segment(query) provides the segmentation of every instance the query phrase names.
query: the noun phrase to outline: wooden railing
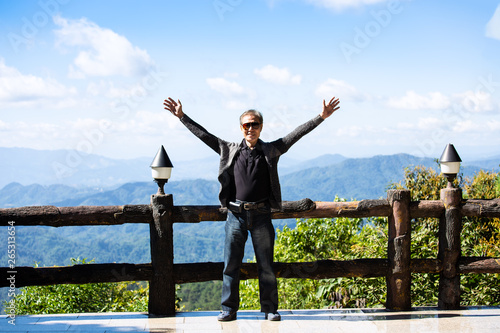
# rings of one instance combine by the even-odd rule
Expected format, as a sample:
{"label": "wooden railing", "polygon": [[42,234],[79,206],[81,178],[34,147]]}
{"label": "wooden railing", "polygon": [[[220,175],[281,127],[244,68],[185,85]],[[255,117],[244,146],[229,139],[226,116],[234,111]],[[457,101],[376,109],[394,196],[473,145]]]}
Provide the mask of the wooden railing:
{"label": "wooden railing", "polygon": [[[278,278],[296,278],[319,279],[342,277],[385,277],[387,284],[386,309],[398,311],[411,309],[411,273],[439,273],[440,277],[438,307],[442,309],[456,309],[460,307],[460,274],[473,273],[500,273],[500,259],[484,257],[462,257],[460,246],[461,220],[463,216],[496,218],[500,217],[500,199],[486,200],[463,200],[461,189],[448,188],[441,190],[441,200],[429,201],[411,201],[410,190],[388,190],[387,200],[369,200],[346,202],[314,202],[308,199],[284,203],[282,212],[273,212],[273,219],[300,218],[327,218],[346,217],[350,218],[379,217],[388,217],[388,231],[387,258],[349,260],[345,261],[325,260],[302,263],[275,262],[275,273]],[[0,225],[33,226],[38,225],[51,226],[116,225],[127,223],[146,223],[150,225],[151,263],[137,264],[92,264],[58,267],[15,267],[15,287],[35,285],[66,284],[130,281],[150,281],[149,313],[155,315],[175,315],[175,284],[216,280],[222,280],[223,262],[190,263],[174,264],[173,243],[173,223],[197,223],[203,221],[225,221],[227,212],[216,206],[174,206],[172,195],[152,195],[150,205],[58,207],[43,206],[0,209]],[[440,218],[438,258],[411,259],[411,219],[425,217]],[[257,279],[257,267],[255,263],[244,263],[241,273],[241,279]],[[12,267],[1,267],[0,272],[5,277],[12,273]],[[0,283],[0,287],[8,287],[10,282],[4,277]]]}

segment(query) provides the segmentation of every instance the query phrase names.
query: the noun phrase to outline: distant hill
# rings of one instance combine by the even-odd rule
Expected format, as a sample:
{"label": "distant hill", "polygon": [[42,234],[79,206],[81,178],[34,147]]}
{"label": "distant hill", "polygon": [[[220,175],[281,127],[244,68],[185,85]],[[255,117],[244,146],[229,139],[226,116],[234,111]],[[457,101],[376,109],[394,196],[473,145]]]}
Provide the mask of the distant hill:
{"label": "distant hill", "polygon": [[[93,154],[87,154],[73,150],[39,150],[24,148],[0,148],[0,189],[13,182],[24,185],[37,184],[45,186],[49,186],[54,184],[75,187],[79,189],[90,188],[94,190],[103,191],[114,189],[126,183],[151,182],[151,171],[149,167],[156,152],[150,152],[151,157],[146,157],[130,159],[113,159]],[[218,157],[215,153],[207,157],[186,161],[172,161],[174,165],[171,181],[176,181],[198,179],[215,180],[218,172]],[[323,168],[338,164],[348,160],[361,162],[371,158],[349,158],[336,154],[326,154],[310,160],[302,161],[293,159],[293,155],[286,154],[280,159],[279,170],[281,176],[313,168]],[[498,169],[500,162],[500,156],[476,161],[464,161],[463,166],[476,166],[488,170]]]}
{"label": "distant hill", "polygon": [[325,167],[337,164],[347,159],[346,157],[338,154],[326,154],[307,161],[295,161],[291,159],[285,154],[280,160],[279,165],[278,163],[280,177],[292,173],[311,168],[318,167]]}
{"label": "distant hill", "polygon": [[288,200],[298,200],[306,194],[310,199],[321,201],[333,201],[336,196],[350,200],[375,199],[386,196],[386,191],[389,184],[398,182],[404,178],[404,167],[420,165],[428,167],[436,167],[433,159],[417,157],[403,154],[385,156],[376,156],[369,158],[346,159],[337,164],[321,167],[310,168],[286,175],[282,181],[282,190]]}
{"label": "distant hill", "polygon": [[[0,148],[0,189],[11,183],[16,183],[24,185],[37,184],[45,186],[56,184],[81,188],[86,187],[103,190],[115,188],[125,183],[134,182],[151,182],[151,174],[150,165],[156,152],[152,152],[151,158],[139,158],[124,160],[114,159],[92,154],[87,154],[73,150],[39,150],[24,148]],[[209,157],[185,161],[173,161],[174,167],[172,174],[173,180],[201,179],[215,180],[218,173],[219,157],[215,153]],[[324,166],[340,162],[346,158],[340,155],[325,155],[308,161],[297,161],[287,157],[282,158],[279,166],[281,175],[315,166]]]}
{"label": "distant hill", "polygon": [[25,185],[35,183],[45,185],[61,184],[71,186],[100,187],[114,186],[135,180],[142,175],[150,175],[149,164],[152,160],[147,162],[143,159],[117,160],[91,154],[87,154],[73,150],[37,150],[25,148],[0,148],[0,172],[2,176],[0,180],[0,188],[11,182],[17,182]]}
{"label": "distant hill", "polygon": [[[126,224],[115,226],[94,226],[53,228],[40,226],[32,227],[17,226],[16,231],[17,264],[31,266],[37,262],[46,265],[68,265],[72,257],[94,259],[98,262],[129,262],[141,263],[150,261],[149,236],[149,226],[145,224]],[[25,186],[15,183],[9,184],[0,190],[0,208],[33,205],[51,205],[60,206],[145,204],[149,204],[151,195],[156,193],[157,185],[151,181],[145,182],[127,183],[113,190],[103,191],[80,190],[62,185],[41,186],[37,184]],[[178,224],[174,225],[175,235],[175,248],[176,262],[189,262],[222,259],[222,245],[220,238],[223,233],[223,223]],[[174,196],[174,204],[212,204],[217,205],[219,184],[215,181],[197,180],[166,183],[165,189]],[[0,246],[7,246],[6,239],[0,238]],[[5,256],[1,253],[0,258]]]}
{"label": "distant hill", "polygon": [[[74,150],[37,150],[25,148],[0,148],[0,188],[10,183],[15,182],[25,185],[33,184],[48,185],[59,184],[77,187],[88,187],[106,189],[113,188],[128,182],[151,181],[151,172],[150,165],[157,151],[151,152],[151,157],[128,159],[113,159],[93,154],[87,154]],[[215,154],[209,158],[205,158],[188,161],[173,161],[174,167],[173,176],[176,180],[200,178],[207,179],[216,179],[218,164],[218,156]]]}
{"label": "distant hill", "polygon": [[500,168],[500,155],[495,156],[483,159],[472,161],[466,161],[462,163],[465,167],[473,166],[477,168],[479,167],[480,168],[486,171],[495,171],[495,169],[497,173]]}

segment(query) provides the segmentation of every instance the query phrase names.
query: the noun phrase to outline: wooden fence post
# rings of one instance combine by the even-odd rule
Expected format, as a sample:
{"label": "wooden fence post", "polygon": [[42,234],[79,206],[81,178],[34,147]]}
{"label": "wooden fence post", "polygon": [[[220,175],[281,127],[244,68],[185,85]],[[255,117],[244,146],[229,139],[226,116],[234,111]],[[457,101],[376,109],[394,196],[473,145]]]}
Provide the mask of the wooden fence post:
{"label": "wooden fence post", "polygon": [[441,190],[440,195],[445,207],[445,213],[440,217],[439,232],[439,244],[438,259],[441,261],[443,269],[440,274],[438,304],[439,309],[460,309],[460,286],[459,261],[461,254],[460,233],[461,235],[461,212],[460,214],[462,195],[462,190],[458,188],[446,188]]}
{"label": "wooden fence post", "polygon": [[173,205],[173,198],[171,194],[165,195],[152,195],[151,200],[153,219],[150,225],[151,262],[153,272],[149,287],[149,299],[148,310],[150,315],[165,316],[171,316],[175,315],[175,283],[173,273],[174,256],[173,255],[173,221],[172,217]]}
{"label": "wooden fence post", "polygon": [[410,269],[411,251],[411,236],[410,213],[410,206],[411,194],[409,190],[388,190],[388,200],[392,208],[392,211],[388,218],[388,246],[387,251],[388,255],[389,267],[388,274],[386,278],[387,288],[387,297],[386,308],[389,310],[402,311],[411,309],[411,273]]}

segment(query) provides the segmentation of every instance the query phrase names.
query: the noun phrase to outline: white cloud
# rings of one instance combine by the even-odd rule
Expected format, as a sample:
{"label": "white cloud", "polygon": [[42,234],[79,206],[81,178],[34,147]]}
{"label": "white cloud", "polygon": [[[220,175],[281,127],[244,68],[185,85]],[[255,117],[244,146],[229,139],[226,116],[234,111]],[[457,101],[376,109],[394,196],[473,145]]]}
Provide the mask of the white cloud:
{"label": "white cloud", "polygon": [[239,78],[239,73],[235,72],[226,72],[225,74],[224,72],[224,77],[228,78],[229,79],[235,79]]}
{"label": "white cloud", "polygon": [[147,96],[149,92],[147,88],[141,82],[137,82],[136,84],[117,86],[116,82],[110,81],[106,81],[102,80],[98,82],[90,82],[87,87],[87,92],[89,95],[94,97],[101,96],[111,99],[118,100],[126,98],[130,98],[133,96],[140,97]]}
{"label": "white cloud", "polygon": [[369,131],[369,128],[353,125],[355,126],[350,126],[342,127],[337,130],[336,135],[339,137],[348,137],[352,138],[357,137],[366,132]]}
{"label": "white cloud", "polygon": [[115,76],[113,75],[125,76],[144,75],[155,65],[146,51],[132,45],[129,40],[109,29],[102,28],[84,18],[77,20],[69,20],[56,16],[53,21],[61,28],[55,31],[58,46],[75,47],[80,51],[69,69],[69,76],[73,78],[83,78],[89,76]]}
{"label": "white cloud", "polygon": [[467,91],[460,93],[447,96],[439,92],[432,92],[425,95],[420,95],[413,91],[408,91],[403,97],[395,98],[397,97],[389,98],[386,104],[390,107],[395,109],[412,110],[442,110],[451,109],[458,110],[462,109],[465,111],[478,113],[481,112],[493,111],[500,108],[499,103],[495,102],[491,94],[481,91]]}
{"label": "white cloud", "polygon": [[223,95],[223,99],[216,103],[222,103],[226,109],[231,110],[236,110],[240,111],[246,109],[252,102],[256,97],[256,92],[251,89],[245,88],[235,81],[231,81],[225,78],[221,77],[217,77],[213,78],[207,78],[206,82],[211,89]]}
{"label": "white cloud", "polygon": [[279,68],[272,65],[267,65],[259,69],[254,69],[254,73],[262,79],[272,83],[285,85],[288,84],[292,84],[296,85],[300,84],[302,79],[300,75],[292,75],[288,68]]}
{"label": "white cloud", "polygon": [[450,127],[448,121],[444,119],[433,117],[422,117],[424,118],[412,119],[409,123],[408,121],[402,122],[397,123],[396,128],[403,137],[405,132],[409,132],[408,131],[412,132],[416,131],[422,133],[428,131],[438,130],[442,130],[446,127]]}
{"label": "white cloud", "polygon": [[471,120],[468,120],[464,121],[460,121],[453,125],[453,132],[460,133],[464,133],[479,132],[484,130],[485,129],[483,125]]}
{"label": "white cloud", "polygon": [[237,82],[226,80],[228,79],[222,78],[207,78],[206,81],[210,88],[216,91],[225,95],[231,96],[232,95],[240,95],[244,93],[244,90],[242,86],[240,86]]}
{"label": "white cloud", "polygon": [[486,30],[485,35],[488,37],[500,40],[500,5],[499,5],[496,10],[494,14],[486,26]]}
{"label": "white cloud", "polygon": [[339,10],[344,9],[350,7],[358,7],[366,5],[370,5],[380,3],[387,2],[387,0],[307,0],[307,2],[319,7],[322,7],[330,9]]}
{"label": "white cloud", "polygon": [[239,110],[239,111],[247,109],[248,107],[246,103],[240,100],[236,99],[232,99],[232,100],[223,101],[224,105],[224,107],[230,110]]}
{"label": "white cloud", "polygon": [[[315,6],[320,7],[337,10],[340,10],[351,7],[358,7],[366,5],[369,5],[386,2],[389,0],[302,0],[305,2],[311,4]],[[268,0],[269,7],[273,7],[275,3],[286,0]]]}
{"label": "white cloud", "polygon": [[0,107],[10,106],[13,107],[20,107],[37,106],[38,108],[45,107],[48,103],[52,107],[61,107],[68,104],[69,98],[76,94],[76,89],[67,87],[51,78],[46,79],[29,74],[23,74],[15,68],[6,65],[4,59],[0,58]]}
{"label": "white cloud", "polygon": [[500,132],[500,121],[494,120],[490,120],[486,125],[487,127],[491,132],[498,133],[499,130]]}
{"label": "white cloud", "polygon": [[[2,129],[0,133],[0,146],[13,146],[28,147],[36,149],[47,149],[47,147],[54,149],[60,148],[62,143],[67,143],[69,137],[74,133],[64,126],[48,123],[29,123],[25,121],[17,121],[15,122],[4,122],[0,124]],[[11,137],[16,137],[14,142]]]}
{"label": "white cloud", "polygon": [[[166,112],[155,112],[140,110],[124,119],[110,118],[93,118],[89,117],[58,121],[57,120],[40,122],[28,119],[24,121],[0,121],[0,146],[18,146],[39,149],[74,149],[84,151],[88,153],[98,153],[104,149],[123,149],[118,147],[126,147],[130,145],[137,145],[141,142],[157,142],[165,137],[165,129],[172,130],[178,128],[185,132],[184,126],[177,119]],[[15,141],[11,140],[15,136]]]}
{"label": "white cloud", "polygon": [[471,91],[467,91],[456,95],[457,102],[461,104],[467,111],[474,112],[480,112],[491,111],[498,107],[493,100],[491,94],[485,92],[479,91],[475,92]]}
{"label": "white cloud", "polygon": [[426,96],[420,95],[413,91],[408,91],[404,97],[398,98],[390,98],[387,103],[388,106],[392,108],[399,109],[415,110],[428,109],[436,110],[437,109],[442,110],[450,107],[451,103],[450,99],[446,96],[439,92],[431,92]]}
{"label": "white cloud", "polygon": [[360,92],[353,86],[343,81],[333,79],[329,79],[321,84],[316,89],[315,93],[318,97],[326,99],[333,97],[339,97],[341,101],[343,100],[347,100],[364,101],[368,99],[368,96]]}
{"label": "white cloud", "polygon": [[435,129],[440,129],[449,125],[446,119],[441,119],[433,117],[426,117],[424,118],[420,118],[416,123],[416,129],[424,131],[428,130],[427,131]]}

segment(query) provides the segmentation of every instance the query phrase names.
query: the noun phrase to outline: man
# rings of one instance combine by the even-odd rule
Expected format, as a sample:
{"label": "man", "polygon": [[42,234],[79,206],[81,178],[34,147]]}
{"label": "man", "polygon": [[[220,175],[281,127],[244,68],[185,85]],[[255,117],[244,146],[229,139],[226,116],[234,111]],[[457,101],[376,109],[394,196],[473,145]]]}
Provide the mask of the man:
{"label": "man", "polygon": [[239,143],[227,142],[215,136],[184,114],[180,100],[176,101],[169,97],[164,102],[165,109],[180,119],[183,124],[195,135],[221,156],[218,177],[221,185],[219,195],[221,206],[229,208],[225,228],[224,269],[221,305],[223,310],[218,317],[218,321],[230,321],[236,319],[239,306],[239,275],[246,241],[250,232],[257,262],[261,311],[265,313],[265,318],[274,321],[279,321],[277,282],[273,269],[273,258],[275,233],[271,217],[271,208],[281,210],[281,193],[277,168],[279,157],[286,152],[292,145],[339,109],[339,99],[334,97],[327,103],[323,99],[323,110],[318,116],[298,127],[288,135],[272,142],[264,142],[259,138],[263,127],[263,115],[255,110],[249,110],[240,115],[240,128],[244,139]]}

